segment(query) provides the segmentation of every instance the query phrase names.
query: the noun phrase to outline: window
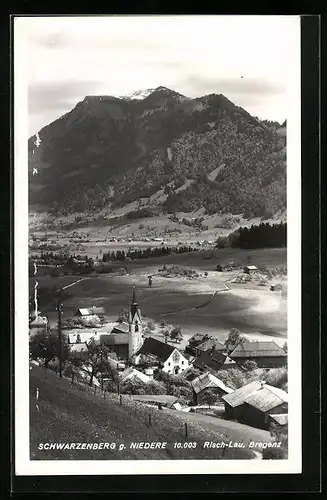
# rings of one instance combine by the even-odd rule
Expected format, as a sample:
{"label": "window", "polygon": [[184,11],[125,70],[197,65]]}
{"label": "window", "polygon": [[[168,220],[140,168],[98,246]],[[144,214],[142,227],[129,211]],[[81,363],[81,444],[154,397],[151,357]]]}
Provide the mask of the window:
{"label": "window", "polygon": [[175,351],[173,355],[173,361],[176,363],[178,363],[180,358],[180,356],[178,352],[179,351]]}
{"label": "window", "polygon": [[168,366],[172,365],[170,364],[172,363],[168,362]]}
{"label": "window", "polygon": [[182,366],[184,363],[184,361],[181,361]]}

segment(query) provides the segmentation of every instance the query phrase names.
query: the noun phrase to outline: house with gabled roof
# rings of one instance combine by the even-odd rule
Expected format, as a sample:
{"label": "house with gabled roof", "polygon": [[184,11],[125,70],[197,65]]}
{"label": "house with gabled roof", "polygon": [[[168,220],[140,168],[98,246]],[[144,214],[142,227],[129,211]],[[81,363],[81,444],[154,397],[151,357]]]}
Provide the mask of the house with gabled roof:
{"label": "house with gabled roof", "polygon": [[207,372],[202,374],[190,382],[192,386],[193,392],[193,403],[196,405],[201,403],[201,400],[206,390],[209,389],[213,390],[220,397],[226,394],[233,392],[233,389],[228,387],[218,378],[211,373]]}
{"label": "house with gabled roof", "polygon": [[258,367],[265,368],[272,368],[284,366],[287,364],[287,355],[281,347],[273,341],[254,341],[244,340],[237,345],[230,355],[230,358],[242,366],[247,360],[255,361]]}
{"label": "house with gabled roof", "polygon": [[197,355],[197,347],[204,342],[208,340],[209,340],[210,336],[206,334],[199,333],[194,335],[189,339],[188,344],[185,349],[185,351],[193,355]]}
{"label": "house with gabled roof", "polygon": [[219,370],[223,370],[231,368],[237,366],[235,362],[228,357],[227,354],[223,354],[221,351],[217,351],[214,349],[210,349],[203,353],[194,361],[193,366],[203,371],[207,371],[207,370],[215,372]]}
{"label": "house with gabled roof", "polygon": [[288,394],[284,391],[278,388],[269,385],[262,381],[255,380],[228,394],[222,397],[225,404],[225,415],[229,418],[234,419],[252,426],[265,429],[269,428],[271,418],[270,414],[284,414],[288,413]]}
{"label": "house with gabled roof", "polygon": [[176,375],[185,370],[189,367],[189,363],[186,357],[175,347],[151,337],[145,339],[143,344],[137,353],[138,363],[139,365],[156,366],[168,373]]}
{"label": "house with gabled roof", "polygon": [[219,352],[223,353],[227,351],[226,346],[222,343],[216,338],[212,337],[199,344],[195,349],[196,349],[196,354],[199,355],[209,350],[214,350],[215,352]]}
{"label": "house with gabled roof", "polygon": [[78,317],[97,316],[101,316],[105,315],[105,309],[102,307],[93,306],[88,308],[84,307],[77,309],[77,310],[74,315]]}
{"label": "house with gabled roof", "polygon": [[151,378],[133,367],[129,367],[122,372],[118,375],[122,383],[123,382],[130,380],[137,380],[145,384],[151,381]]}

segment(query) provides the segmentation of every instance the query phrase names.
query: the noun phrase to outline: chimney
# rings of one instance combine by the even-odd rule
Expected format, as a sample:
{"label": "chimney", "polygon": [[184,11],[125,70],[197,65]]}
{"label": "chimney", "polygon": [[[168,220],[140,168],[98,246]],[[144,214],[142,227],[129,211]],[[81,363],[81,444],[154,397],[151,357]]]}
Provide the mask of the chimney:
{"label": "chimney", "polygon": [[261,388],[264,388],[266,384],[266,382],[265,381],[261,381]]}

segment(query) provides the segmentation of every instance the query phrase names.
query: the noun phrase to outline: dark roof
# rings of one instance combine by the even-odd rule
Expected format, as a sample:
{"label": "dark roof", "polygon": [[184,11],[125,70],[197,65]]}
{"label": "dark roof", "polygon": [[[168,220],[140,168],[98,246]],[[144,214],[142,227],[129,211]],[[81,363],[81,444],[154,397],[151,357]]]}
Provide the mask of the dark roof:
{"label": "dark roof", "polygon": [[203,334],[200,333],[196,334],[189,339],[189,343],[197,343],[203,342],[209,338],[209,335],[207,334]]}
{"label": "dark roof", "polygon": [[211,338],[209,339],[204,341],[204,342],[197,346],[197,350],[198,349],[204,352],[214,347],[215,352],[216,351],[222,351],[222,352],[227,350],[225,346],[219,340],[215,338]]}
{"label": "dark roof", "polygon": [[167,360],[167,359],[172,353],[176,348],[168,344],[162,342],[151,337],[145,339],[144,343],[137,354],[152,355],[156,356],[159,360],[163,362]]}
{"label": "dark roof", "polygon": [[128,323],[124,322],[116,324],[112,330],[112,333],[128,333],[129,331],[129,327]]}
{"label": "dark roof", "polygon": [[106,334],[100,335],[100,342],[101,344],[110,345],[115,345],[128,344],[129,340],[129,338],[128,334],[122,333],[118,333],[114,334]]}
{"label": "dark roof", "polygon": [[243,341],[236,347],[230,355],[231,358],[247,358],[270,357],[274,357],[287,356],[284,350],[273,341]]}
{"label": "dark roof", "polygon": [[202,369],[210,368],[217,371],[221,368],[226,358],[226,356],[221,353],[222,352],[209,350],[202,354],[194,361],[193,366]]}

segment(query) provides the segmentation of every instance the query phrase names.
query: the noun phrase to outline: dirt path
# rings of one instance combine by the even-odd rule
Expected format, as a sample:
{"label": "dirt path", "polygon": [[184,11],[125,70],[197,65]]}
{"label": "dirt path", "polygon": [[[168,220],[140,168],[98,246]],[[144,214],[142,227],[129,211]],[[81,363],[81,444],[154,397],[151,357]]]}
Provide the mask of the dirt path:
{"label": "dirt path", "polygon": [[74,282],[61,288],[63,290],[75,285],[80,282],[91,278],[87,277],[83,277],[85,278],[81,278],[81,279]]}
{"label": "dirt path", "polygon": [[221,292],[230,291],[230,287],[224,283],[225,289],[223,289],[215,290],[207,301],[194,307],[188,309],[171,312],[166,313],[162,313],[161,316],[177,315],[179,314],[188,312],[196,310],[203,308],[207,306],[213,301],[217,294]]}
{"label": "dirt path", "polygon": [[[247,447],[250,441],[259,442],[271,442],[272,440],[269,432],[265,430],[256,428],[233,421],[221,419],[220,418],[188,412],[189,413],[185,413],[185,418],[191,420],[201,423],[205,423],[208,428],[222,432],[226,432],[231,440],[243,442]],[[169,412],[173,410],[165,410]]]}

